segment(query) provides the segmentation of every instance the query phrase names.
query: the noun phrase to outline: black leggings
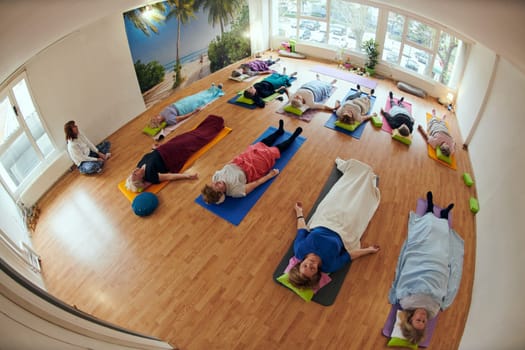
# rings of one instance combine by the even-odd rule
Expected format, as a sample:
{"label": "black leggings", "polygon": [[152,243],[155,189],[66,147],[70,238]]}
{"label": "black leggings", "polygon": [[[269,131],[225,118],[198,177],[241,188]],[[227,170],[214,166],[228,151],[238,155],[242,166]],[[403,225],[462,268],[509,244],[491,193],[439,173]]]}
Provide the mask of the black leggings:
{"label": "black leggings", "polygon": [[[278,129],[274,132],[263,139],[260,141],[266,145],[266,146],[271,147],[276,140],[282,135],[283,135],[284,131],[280,129]],[[287,149],[293,142],[298,135],[294,131],[294,133],[291,137],[284,141],[274,146],[278,148],[281,153]]]}

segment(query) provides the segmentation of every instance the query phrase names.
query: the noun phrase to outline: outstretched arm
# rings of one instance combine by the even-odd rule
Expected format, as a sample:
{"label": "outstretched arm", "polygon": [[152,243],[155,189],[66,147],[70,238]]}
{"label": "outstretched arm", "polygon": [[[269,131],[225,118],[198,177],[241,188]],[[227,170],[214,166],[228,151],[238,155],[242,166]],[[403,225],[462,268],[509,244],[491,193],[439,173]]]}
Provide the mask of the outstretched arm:
{"label": "outstretched arm", "polygon": [[177,173],[159,173],[159,181],[173,181],[178,180],[189,179],[193,180],[198,179],[198,174],[196,173],[183,173],[185,174]]}
{"label": "outstretched arm", "polygon": [[418,125],[418,130],[426,142],[428,142],[428,138],[429,138],[427,133],[426,132],[423,128],[422,125]]}
{"label": "outstretched arm", "polygon": [[373,245],[366,248],[363,248],[355,249],[349,252],[352,261],[366,255],[373,254],[377,253],[380,249],[381,248],[377,245]]}
{"label": "outstretched arm", "polygon": [[255,188],[263,184],[268,181],[272,178],[279,174],[279,170],[277,169],[272,169],[264,176],[256,180],[245,185],[245,193],[246,195],[253,191]]}
{"label": "outstretched arm", "polygon": [[302,202],[296,202],[295,206],[295,210],[297,219],[297,229],[308,229],[303,212]]}

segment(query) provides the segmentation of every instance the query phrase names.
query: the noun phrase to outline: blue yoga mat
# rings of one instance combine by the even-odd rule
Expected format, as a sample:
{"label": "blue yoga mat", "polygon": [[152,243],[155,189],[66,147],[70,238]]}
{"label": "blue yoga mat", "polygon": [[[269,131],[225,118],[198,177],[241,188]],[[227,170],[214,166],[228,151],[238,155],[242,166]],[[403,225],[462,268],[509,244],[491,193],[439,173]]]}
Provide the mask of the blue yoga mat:
{"label": "blue yoga mat", "polygon": [[[235,198],[227,197],[225,201],[219,205],[205,203],[201,195],[195,199],[195,202],[213,213],[235,225],[239,225],[239,224],[275,179],[274,178],[256,188],[245,197],[239,198]],[[281,172],[288,162],[306,140],[306,138],[300,135],[289,148],[281,154],[281,158],[277,159],[274,168],[277,168]],[[276,127],[269,127],[254,143],[261,141],[262,139],[276,131]],[[285,140],[291,136],[291,132],[286,131],[285,134],[278,138],[275,143],[275,145]],[[282,173],[276,176],[283,176]]]}
{"label": "blue yoga mat", "polygon": [[[332,114],[325,124],[324,126],[331,129],[338,131],[353,137],[356,139],[360,139],[365,128],[367,123],[361,123],[357,128],[352,131],[337,127],[334,123],[337,121],[337,117],[335,113]],[[358,91],[355,89],[351,89],[347,95],[343,99],[341,103],[344,103],[347,97]],[[369,113],[371,112],[375,103],[376,97],[371,95],[371,104]],[[366,95],[364,92],[362,95]]]}
{"label": "blue yoga mat", "polygon": [[[243,107],[250,109],[256,109],[257,105],[253,104],[249,104],[241,102],[238,101],[239,97],[241,97],[242,96],[244,91],[242,91],[242,92],[234,96],[234,97],[227,101],[228,103]],[[263,101],[267,102],[271,102],[283,94],[277,93],[275,94],[262,99],[264,100]],[[290,77],[289,80],[290,84],[291,83],[298,79],[294,76],[295,77]],[[261,81],[263,80],[265,79],[261,79]]]}
{"label": "blue yoga mat", "polygon": [[238,98],[242,96],[243,95],[238,94],[234,96],[234,97],[227,101],[228,103],[243,107],[250,109],[256,109],[257,107],[257,105],[253,104],[248,104],[240,102],[237,102]]}

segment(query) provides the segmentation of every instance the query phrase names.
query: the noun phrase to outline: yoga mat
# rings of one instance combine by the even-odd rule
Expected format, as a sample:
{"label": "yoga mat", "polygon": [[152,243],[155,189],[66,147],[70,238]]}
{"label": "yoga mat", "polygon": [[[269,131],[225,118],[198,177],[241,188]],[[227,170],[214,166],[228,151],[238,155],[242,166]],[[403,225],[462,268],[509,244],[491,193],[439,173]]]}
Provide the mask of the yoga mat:
{"label": "yoga mat", "polygon": [[[330,274],[331,282],[326,285],[317,292],[311,300],[325,306],[329,306],[333,304],[343,284],[345,278],[350,268],[351,262],[339,270]],[[339,179],[343,175],[334,164],[333,169],[312,208],[305,220],[308,222],[319,204],[321,202],[332,187]],[[285,288],[287,288],[276,279],[283,274],[286,267],[288,266],[289,260],[294,255],[293,246],[293,240],[292,243],[280,262],[273,275],[274,281]]]}
{"label": "yoga mat", "polygon": [[[201,156],[210,149],[222,139],[232,131],[232,129],[228,127],[224,127],[217,136],[190,157],[186,162],[180,171],[181,174],[186,170]],[[125,185],[126,179],[122,180],[124,181],[119,182],[118,187],[124,196],[131,202],[139,193],[133,192],[128,190]],[[167,185],[170,181],[165,181],[158,184],[153,184],[146,188],[144,191],[153,193],[157,193]]]}
{"label": "yoga mat", "polygon": [[[331,129],[338,131],[353,137],[357,139],[360,139],[364,130],[366,126],[366,122],[360,124],[357,128],[352,131],[337,127],[334,123],[338,120],[334,111],[327,121],[324,126]],[[376,98],[375,96],[371,96],[371,104],[369,112],[367,115],[369,115],[373,108]],[[341,103],[343,104],[347,97],[354,93],[358,91],[352,88],[349,92],[343,99]],[[360,95],[368,95],[363,93]]]}
{"label": "yoga mat", "polygon": [[[385,337],[390,338],[396,322],[397,311],[401,309],[399,305],[395,304],[396,305],[392,305],[389,314],[382,330],[382,333]],[[418,346],[424,348],[428,347],[433,333],[437,324],[438,314],[434,319],[429,320],[427,324],[426,335],[424,339]]]}
{"label": "yoga mat", "polygon": [[359,75],[336,68],[327,67],[318,65],[312,68],[311,71],[319,73],[343,80],[358,84],[365,87],[372,89],[376,88],[378,84],[376,81],[363,77]]}
{"label": "yoga mat", "polygon": [[[310,122],[316,114],[323,112],[327,112],[328,111],[324,111],[315,109],[309,109],[304,112],[301,116],[299,116],[295,114],[284,111],[284,107],[289,103],[287,101],[287,103],[279,108],[276,112],[277,113],[285,115],[289,117],[298,119],[306,122]],[[332,85],[332,88],[328,97],[319,103],[320,103],[324,104],[333,94],[335,90],[336,92],[337,87]]]}
{"label": "yoga mat", "polygon": [[[384,116],[382,116],[383,121],[382,130],[391,134],[392,134],[392,129],[391,127]],[[403,102],[403,106],[412,114],[412,104],[404,100]],[[388,96],[384,110],[387,112],[389,112],[391,108],[390,103],[390,99]],[[396,98],[394,98],[395,103],[397,104],[399,100]]]}
{"label": "yoga mat", "polygon": [[[216,215],[237,226],[243,219],[264,193],[274,180],[275,178],[272,179],[257,187],[245,197],[239,198],[226,197],[225,201],[219,205],[205,203],[201,194],[196,198],[195,202]],[[277,159],[274,168],[277,168],[281,172],[292,157],[306,140],[304,136],[299,136],[289,148],[281,154],[281,158]],[[267,136],[273,133],[277,128],[273,127],[269,127],[254,143],[258,142]],[[291,136],[291,132],[286,131],[284,135],[281,136],[276,140],[275,145],[285,140]],[[283,176],[282,173],[276,176]]]}
{"label": "yoga mat", "polygon": [[[436,150],[432,146],[427,143],[427,150],[429,157],[433,159],[439,163],[448,167],[452,169],[457,170],[457,165],[456,158],[454,154],[451,157],[451,164],[448,163],[437,158]],[[427,127],[427,131],[428,129],[428,123],[432,116],[429,112],[426,115]],[[448,129],[448,123],[445,122],[447,126]]]}
{"label": "yoga mat", "polygon": [[[242,102],[236,101],[243,95],[244,91],[245,90],[240,90],[234,97],[227,101],[228,103],[243,107],[250,109],[255,109],[258,107],[254,104],[249,104]],[[263,101],[267,102],[271,102],[279,96],[284,95],[284,91],[283,94],[279,93],[275,93],[267,97],[263,98]],[[289,78],[290,82],[297,80],[296,76]],[[259,79],[259,81],[260,81],[264,80],[264,76],[263,78]]]}
{"label": "yoga mat", "polygon": [[[400,305],[396,304],[392,305],[388,316],[382,330],[382,334],[386,337],[390,338],[396,321],[397,310],[401,310]],[[426,336],[422,343],[418,344],[420,348],[421,347],[428,347],[433,333],[437,324],[437,321],[439,314],[434,318],[428,321],[426,332]],[[427,207],[427,200],[422,198],[418,198],[415,214],[422,216],[426,213]],[[442,208],[434,204],[433,212],[436,217],[439,217]],[[449,212],[448,219],[449,227],[452,228],[452,212]]]}

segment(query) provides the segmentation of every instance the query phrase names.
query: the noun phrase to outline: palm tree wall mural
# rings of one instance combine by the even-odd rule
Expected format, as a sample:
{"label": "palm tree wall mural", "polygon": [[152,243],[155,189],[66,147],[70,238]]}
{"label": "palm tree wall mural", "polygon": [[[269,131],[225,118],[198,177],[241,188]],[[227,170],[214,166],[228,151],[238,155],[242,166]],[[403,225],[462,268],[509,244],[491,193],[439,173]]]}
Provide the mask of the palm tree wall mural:
{"label": "palm tree wall mural", "polygon": [[128,11],[123,16],[131,54],[140,88],[147,107],[169,96],[176,89],[181,89],[195,81],[204,77],[214,71],[250,55],[250,41],[245,33],[249,33],[249,21],[247,0],[221,0],[217,1],[197,0],[168,0]]}

